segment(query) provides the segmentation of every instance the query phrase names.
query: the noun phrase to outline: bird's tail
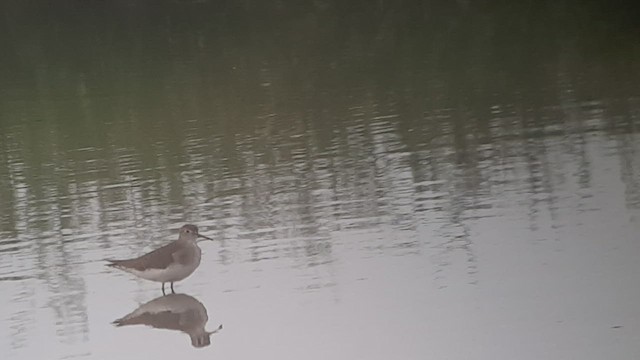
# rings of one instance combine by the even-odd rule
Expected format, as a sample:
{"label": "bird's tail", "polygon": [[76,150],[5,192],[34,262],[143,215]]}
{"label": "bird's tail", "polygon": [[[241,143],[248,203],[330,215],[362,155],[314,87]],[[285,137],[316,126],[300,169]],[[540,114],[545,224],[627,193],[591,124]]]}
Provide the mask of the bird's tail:
{"label": "bird's tail", "polygon": [[106,266],[111,267],[118,267],[120,265],[121,261],[120,260],[106,259],[102,259],[107,262],[109,263],[105,264]]}

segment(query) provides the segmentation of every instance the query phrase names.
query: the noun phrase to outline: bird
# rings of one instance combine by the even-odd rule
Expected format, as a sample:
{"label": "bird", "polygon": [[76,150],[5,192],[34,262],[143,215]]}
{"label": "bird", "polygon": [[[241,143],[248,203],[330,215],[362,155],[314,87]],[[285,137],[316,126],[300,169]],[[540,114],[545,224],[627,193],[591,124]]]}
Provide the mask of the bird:
{"label": "bird", "polygon": [[203,304],[192,296],[185,294],[169,294],[154,299],[142,305],[127,315],[111,323],[118,327],[133,325],[144,325],[159,329],[177,330],[185,333],[189,335],[193,347],[200,348],[211,345],[210,336],[216,333],[222,329],[222,323],[213,331],[208,331],[205,329],[208,319],[207,310]]}
{"label": "bird", "polygon": [[187,224],[180,227],[178,239],[166,245],[141,256],[136,258],[120,260],[105,259],[109,263],[105,266],[116,268],[130,273],[143,279],[162,283],[162,293],[165,294],[165,283],[170,282],[171,290],[174,293],[173,283],[184,279],[191,275],[199,265],[201,260],[201,250],[197,243],[198,238],[214,241],[212,238],[199,234],[197,225]]}

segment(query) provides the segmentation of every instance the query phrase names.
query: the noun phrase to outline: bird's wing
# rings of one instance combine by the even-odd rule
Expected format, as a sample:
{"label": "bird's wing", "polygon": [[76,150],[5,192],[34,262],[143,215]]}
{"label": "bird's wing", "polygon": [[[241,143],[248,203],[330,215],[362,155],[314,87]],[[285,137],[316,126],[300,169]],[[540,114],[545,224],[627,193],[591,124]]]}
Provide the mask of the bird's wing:
{"label": "bird's wing", "polygon": [[174,262],[173,254],[180,251],[180,248],[175,241],[137,258],[124,260],[110,260],[113,266],[119,267],[119,266],[136,269],[141,271],[147,269],[164,269]]}
{"label": "bird's wing", "polygon": [[124,318],[118,319],[113,322],[116,326],[136,325],[140,324],[162,329],[181,330],[185,327],[180,322],[182,317],[182,313],[174,313],[170,311],[164,311],[157,313],[143,313],[136,316],[125,316]]}

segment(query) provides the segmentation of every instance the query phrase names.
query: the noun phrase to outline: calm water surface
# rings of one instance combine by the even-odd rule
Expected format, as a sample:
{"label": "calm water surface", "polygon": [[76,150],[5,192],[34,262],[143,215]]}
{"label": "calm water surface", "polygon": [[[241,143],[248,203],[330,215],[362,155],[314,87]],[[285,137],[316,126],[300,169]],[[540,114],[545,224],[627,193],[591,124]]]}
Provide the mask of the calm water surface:
{"label": "calm water surface", "polygon": [[[551,23],[535,21],[549,14],[514,8],[515,13],[475,8],[463,2],[446,9],[419,6],[399,8],[381,2],[374,7],[343,7],[340,2],[317,2],[312,8],[205,2],[177,3],[150,9],[148,4],[124,1],[102,9],[63,7],[44,11],[21,5],[6,8],[0,91],[0,348],[3,359],[249,359],[632,359],[640,355],[640,237],[640,52],[624,23],[575,35],[583,22],[608,23],[595,13],[579,14],[559,6]],[[192,276],[176,285],[177,295],[162,297],[160,286],[105,267],[103,259],[134,257],[174,239],[182,223],[197,223],[201,233],[221,241],[202,243],[204,261]]]}

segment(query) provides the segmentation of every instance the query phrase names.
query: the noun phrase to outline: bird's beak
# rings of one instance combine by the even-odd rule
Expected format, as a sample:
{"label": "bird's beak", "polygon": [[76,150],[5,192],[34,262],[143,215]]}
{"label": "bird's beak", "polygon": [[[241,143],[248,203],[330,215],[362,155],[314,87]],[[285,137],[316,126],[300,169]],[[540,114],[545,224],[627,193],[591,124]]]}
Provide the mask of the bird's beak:
{"label": "bird's beak", "polygon": [[198,237],[203,238],[207,240],[215,241],[214,240],[214,239],[208,237],[200,234],[198,234]]}
{"label": "bird's beak", "polygon": [[208,332],[206,332],[209,336],[218,332],[223,328],[223,327],[221,323],[218,328],[216,330]]}

